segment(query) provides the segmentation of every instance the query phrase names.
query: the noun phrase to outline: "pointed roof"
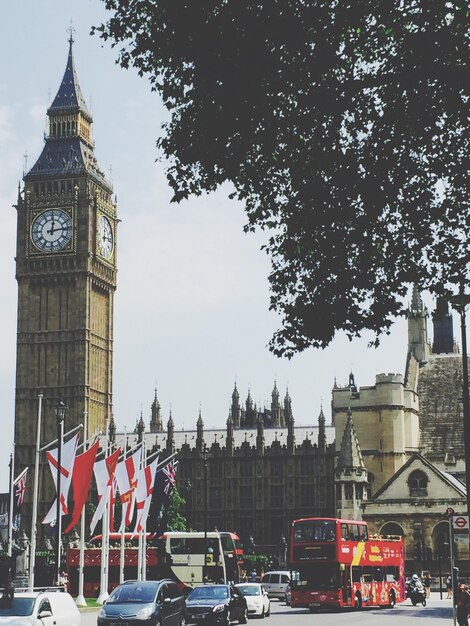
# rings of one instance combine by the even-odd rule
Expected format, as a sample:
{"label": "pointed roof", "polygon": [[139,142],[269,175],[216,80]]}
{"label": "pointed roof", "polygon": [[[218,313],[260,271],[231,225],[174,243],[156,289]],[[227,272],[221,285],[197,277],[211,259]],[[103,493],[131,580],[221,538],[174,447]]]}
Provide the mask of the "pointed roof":
{"label": "pointed roof", "polygon": [[418,286],[419,285],[413,284],[412,295],[411,303],[410,304],[409,311],[411,315],[420,315],[425,313],[425,310],[421,296]]}
{"label": "pointed roof", "polygon": [[384,496],[390,488],[399,478],[403,474],[409,469],[412,464],[420,464],[438,477],[438,478],[446,483],[447,487],[457,492],[459,496],[466,497],[467,491],[466,487],[460,480],[448,473],[441,470],[428,459],[418,452],[415,452],[406,462],[405,464],[398,469],[396,473],[392,475],[389,479],[373,496],[374,500]]}
{"label": "pointed roof", "polygon": [[65,71],[59,89],[51,105],[48,110],[48,114],[73,111],[79,110],[91,123],[92,117],[81,91],[74,63],[73,54],[73,44],[74,40],[71,36],[69,39],[69,52]]}
{"label": "pointed roof", "polygon": [[365,466],[360,448],[352,417],[351,409],[349,407],[347,415],[348,415],[343,435],[340,452],[338,460],[338,468],[358,468],[365,469]]}

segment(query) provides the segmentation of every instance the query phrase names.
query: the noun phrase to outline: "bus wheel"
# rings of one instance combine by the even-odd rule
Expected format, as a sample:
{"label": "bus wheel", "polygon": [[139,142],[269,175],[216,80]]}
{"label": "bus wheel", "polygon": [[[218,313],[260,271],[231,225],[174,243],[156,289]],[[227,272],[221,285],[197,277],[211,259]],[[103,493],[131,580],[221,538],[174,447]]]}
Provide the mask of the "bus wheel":
{"label": "bus wheel", "polygon": [[355,597],[354,606],[357,610],[358,609],[362,608],[362,599],[360,594],[358,592]]}
{"label": "bus wheel", "polygon": [[393,589],[390,593],[389,600],[389,608],[394,608],[394,607],[396,603],[396,597],[394,592]]}

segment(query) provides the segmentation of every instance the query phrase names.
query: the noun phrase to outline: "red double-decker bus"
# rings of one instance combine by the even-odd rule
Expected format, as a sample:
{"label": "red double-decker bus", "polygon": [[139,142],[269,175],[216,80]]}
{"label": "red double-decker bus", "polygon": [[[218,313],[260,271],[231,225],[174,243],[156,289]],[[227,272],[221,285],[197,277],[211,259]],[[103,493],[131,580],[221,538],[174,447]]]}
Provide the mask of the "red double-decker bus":
{"label": "red double-decker bus", "polygon": [[402,537],[370,537],[366,522],[329,518],[306,518],[293,521],[290,545],[291,591],[291,606],[308,608],[312,611],[324,608],[375,606],[392,606],[405,600],[404,546]]}

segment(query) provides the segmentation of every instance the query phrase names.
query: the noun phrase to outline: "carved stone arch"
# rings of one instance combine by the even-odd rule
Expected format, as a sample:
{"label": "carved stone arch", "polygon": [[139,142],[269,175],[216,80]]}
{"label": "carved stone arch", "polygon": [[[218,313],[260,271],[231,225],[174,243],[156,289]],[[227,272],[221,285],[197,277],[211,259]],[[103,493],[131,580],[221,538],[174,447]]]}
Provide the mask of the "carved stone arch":
{"label": "carved stone arch", "polygon": [[428,494],[428,487],[429,479],[427,474],[423,471],[419,469],[416,469],[409,474],[407,481],[409,489],[409,493],[410,497],[426,497]]}
{"label": "carved stone arch", "polygon": [[384,524],[380,527],[379,534],[382,535],[396,535],[404,537],[405,536],[405,532],[402,526],[396,522],[390,521]]}
{"label": "carved stone arch", "polygon": [[450,556],[449,527],[449,522],[445,520],[438,521],[433,528],[431,534],[433,555],[437,558],[447,558]]}

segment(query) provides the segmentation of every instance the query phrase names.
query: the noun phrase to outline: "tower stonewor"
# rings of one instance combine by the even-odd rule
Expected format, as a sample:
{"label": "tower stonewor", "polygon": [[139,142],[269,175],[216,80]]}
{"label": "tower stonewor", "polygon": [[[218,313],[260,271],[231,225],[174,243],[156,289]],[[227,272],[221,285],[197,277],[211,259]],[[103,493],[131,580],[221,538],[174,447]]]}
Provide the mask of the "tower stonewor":
{"label": "tower stonewor", "polygon": [[[17,231],[16,276],[18,284],[18,318],[15,417],[15,466],[17,472],[26,466],[34,467],[39,393],[43,395],[41,445],[54,441],[57,432],[56,405],[61,397],[66,405],[66,431],[82,422],[85,411],[88,416],[88,434],[105,429],[106,419],[112,416],[113,301],[116,284],[116,207],[112,199],[112,187],[97,164],[91,132],[92,117],[80,90],[73,60],[73,40],[70,36],[67,64],[58,92],[47,112],[48,130],[41,155],[24,178],[24,188],[19,194],[17,206]],[[53,495],[51,482],[47,472],[41,483],[39,498],[39,516]],[[25,514],[29,518],[30,508],[26,507]]]}

